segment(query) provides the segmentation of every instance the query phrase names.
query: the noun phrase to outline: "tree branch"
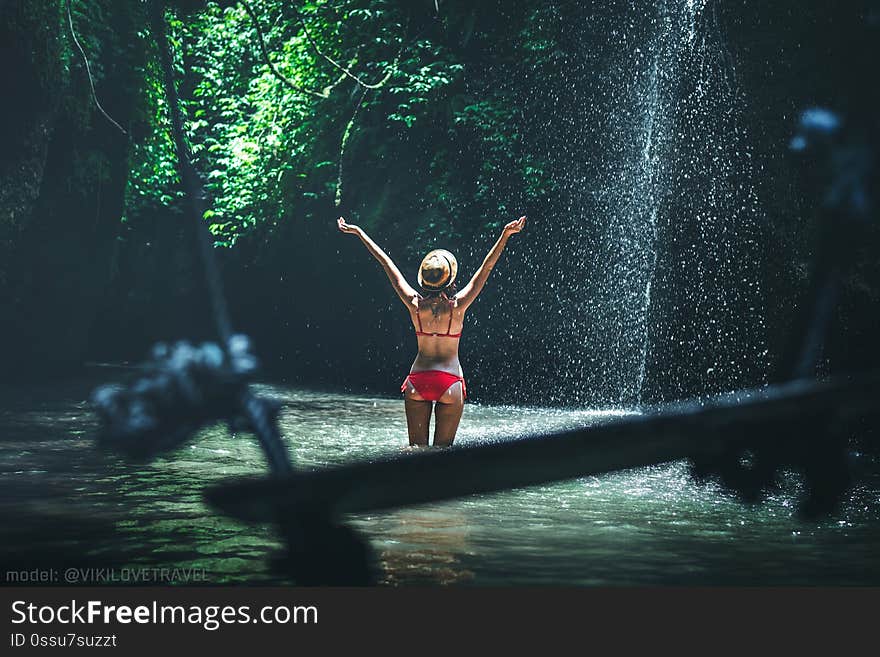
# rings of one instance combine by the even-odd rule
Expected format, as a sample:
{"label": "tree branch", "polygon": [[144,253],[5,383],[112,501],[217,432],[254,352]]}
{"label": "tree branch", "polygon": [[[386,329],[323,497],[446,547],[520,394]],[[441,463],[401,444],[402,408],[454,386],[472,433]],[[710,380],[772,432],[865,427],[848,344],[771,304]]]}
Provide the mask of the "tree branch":
{"label": "tree branch", "polygon": [[372,84],[365,82],[345,67],[323,52],[311,34],[304,18],[301,13],[297,12],[297,17],[303,29],[303,32],[317,54],[333,66],[342,72],[343,75],[353,80],[358,84],[368,90],[374,89],[378,89],[385,85],[397,68],[400,54],[399,51],[391,66],[384,77],[377,82]]}
{"label": "tree branch", "polygon": [[327,90],[323,93],[312,90],[299,86],[280,73],[270,59],[265,43],[264,36],[257,16],[250,3],[245,0],[238,0],[249,15],[257,33],[260,48],[263,58],[273,75],[277,78],[284,84],[295,91],[319,98],[325,99],[329,97],[329,91]]}
{"label": "tree branch", "polygon": [[104,110],[97,97],[94,82],[86,54],[76,35],[74,28],[71,6],[71,0],[66,0],[66,5],[69,28],[73,43],[79,51],[83,60],[91,89],[92,97],[97,108],[106,119],[110,122],[124,134],[128,135],[127,131]]}
{"label": "tree branch", "polygon": [[364,89],[349,121],[346,126],[341,140],[339,157],[338,170],[337,187],[335,197],[335,207],[340,207],[342,201],[344,157],[346,147],[353,129],[354,123],[363,103],[365,97],[370,89]]}

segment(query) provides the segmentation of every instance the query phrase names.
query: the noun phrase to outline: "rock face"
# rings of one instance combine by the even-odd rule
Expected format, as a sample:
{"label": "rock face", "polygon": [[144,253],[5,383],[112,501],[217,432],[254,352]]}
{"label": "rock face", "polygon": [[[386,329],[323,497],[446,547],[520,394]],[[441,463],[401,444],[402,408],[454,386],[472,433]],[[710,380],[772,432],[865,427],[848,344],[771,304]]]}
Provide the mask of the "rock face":
{"label": "rock face", "polygon": [[[127,175],[128,138],[99,114],[91,97],[85,67],[70,41],[64,2],[33,3],[20,0],[0,5],[0,39],[4,64],[0,81],[6,99],[0,133],[4,147],[0,160],[0,301],[5,319],[0,326],[0,361],[5,365],[0,376],[15,377],[53,373],[81,363],[103,291],[110,275],[115,238],[120,223]],[[107,0],[75,3],[73,15],[79,37],[88,55],[99,98],[107,112],[123,125],[129,125],[138,92],[138,65],[143,53],[137,34],[139,20],[137,8]]]}

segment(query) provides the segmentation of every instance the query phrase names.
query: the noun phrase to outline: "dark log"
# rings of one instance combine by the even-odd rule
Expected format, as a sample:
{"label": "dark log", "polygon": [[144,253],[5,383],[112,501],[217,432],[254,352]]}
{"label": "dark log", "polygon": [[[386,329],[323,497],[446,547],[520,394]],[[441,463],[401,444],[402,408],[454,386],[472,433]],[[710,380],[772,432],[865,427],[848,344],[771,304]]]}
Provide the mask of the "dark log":
{"label": "dark log", "polygon": [[[317,513],[334,515],[400,507],[551,482],[694,457],[711,456],[733,446],[780,441],[793,442],[793,447],[825,440],[827,420],[858,416],[880,409],[880,374],[856,380],[827,382],[799,381],[670,405],[659,410],[617,419],[595,426],[503,442],[413,453],[373,462],[361,462],[283,477],[252,478],[211,488],[206,492],[208,502],[226,514],[249,521],[274,521],[293,515]],[[790,430],[794,420],[802,431],[796,434]]]}

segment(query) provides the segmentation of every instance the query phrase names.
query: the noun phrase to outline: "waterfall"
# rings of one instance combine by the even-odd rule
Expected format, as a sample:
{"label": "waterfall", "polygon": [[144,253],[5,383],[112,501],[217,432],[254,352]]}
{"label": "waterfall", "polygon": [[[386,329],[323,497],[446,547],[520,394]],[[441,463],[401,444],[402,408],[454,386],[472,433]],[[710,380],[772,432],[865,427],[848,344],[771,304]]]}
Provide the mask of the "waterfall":
{"label": "waterfall", "polygon": [[[658,128],[668,133],[671,125],[671,114],[674,110],[674,91],[681,66],[693,60],[693,51],[696,35],[698,15],[705,9],[706,0],[686,0],[682,11],[683,29],[677,35],[666,2],[659,3],[658,29],[654,47],[654,58],[648,81],[648,89],[644,123],[644,145],[641,161],[642,212],[647,215],[647,238],[646,247],[650,252],[647,276],[644,286],[643,303],[637,311],[641,321],[642,345],[638,360],[638,370],[633,393],[640,405],[643,401],[643,391],[646,374],[649,345],[648,321],[651,304],[651,291],[657,264],[659,193],[654,187],[658,183],[663,172],[661,168],[663,163],[658,157],[658,140],[655,133]],[[667,65],[671,63],[662,82],[666,84],[665,95],[661,95],[661,57]]]}
{"label": "waterfall", "polygon": [[651,295],[657,262],[658,238],[658,221],[675,168],[669,156],[676,146],[675,124],[682,79],[694,61],[694,49],[697,42],[697,20],[705,5],[705,0],[667,0],[656,5],[655,13],[648,21],[640,44],[634,46],[631,57],[624,53],[614,71],[618,81],[626,85],[616,90],[610,111],[618,119],[611,122],[609,155],[622,160],[611,165],[603,182],[607,190],[607,202],[602,205],[608,217],[599,252],[609,262],[598,270],[597,288],[602,291],[605,317],[614,319],[610,327],[615,338],[606,347],[615,364],[608,363],[615,375],[607,379],[611,401],[624,405],[641,404],[648,360]]}
{"label": "waterfall", "polygon": [[[561,83],[569,88],[555,100],[552,128],[561,132],[553,155],[560,227],[552,237],[559,245],[559,273],[550,284],[559,299],[557,330],[551,334],[545,350],[558,353],[559,402],[634,406],[651,399],[726,387],[760,361],[763,341],[755,243],[761,213],[754,190],[747,139],[736,110],[738,98],[714,8],[707,0],[667,0],[663,2],[586,8],[574,46],[581,52]],[[744,321],[736,315],[745,307],[755,317]]]}
{"label": "waterfall", "polygon": [[721,391],[757,383],[766,375],[767,357],[760,255],[761,232],[766,222],[757,197],[749,135],[741,112],[742,100],[717,14],[718,3],[705,0],[668,1],[664,28],[657,31],[657,51],[668,64],[662,67],[651,134],[657,150],[651,169],[650,213],[655,240],[654,259],[646,286],[647,303],[645,337],[638,398],[667,399]]}

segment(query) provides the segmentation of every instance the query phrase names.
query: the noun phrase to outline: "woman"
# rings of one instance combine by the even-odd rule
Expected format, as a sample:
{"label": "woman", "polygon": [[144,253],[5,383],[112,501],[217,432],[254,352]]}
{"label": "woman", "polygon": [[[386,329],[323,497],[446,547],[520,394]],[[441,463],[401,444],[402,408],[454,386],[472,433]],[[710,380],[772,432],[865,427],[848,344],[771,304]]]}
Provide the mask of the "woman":
{"label": "woman", "polygon": [[418,354],[401,388],[404,396],[410,446],[428,446],[431,409],[435,411],[434,447],[452,445],[462,414],[466,391],[458,350],[465,312],[481,292],[492,269],[498,260],[510,236],[521,231],[525,224],[526,216],[508,223],[469,283],[456,294],[454,284],[457,273],[457,260],[446,250],[430,251],[422,261],[418,275],[418,282],[424,294],[417,292],[406,280],[390,258],[361,228],[348,224],[340,217],[337,223],[340,231],[358,236],[372,255],[380,262],[397,294],[409,311],[418,340]]}

